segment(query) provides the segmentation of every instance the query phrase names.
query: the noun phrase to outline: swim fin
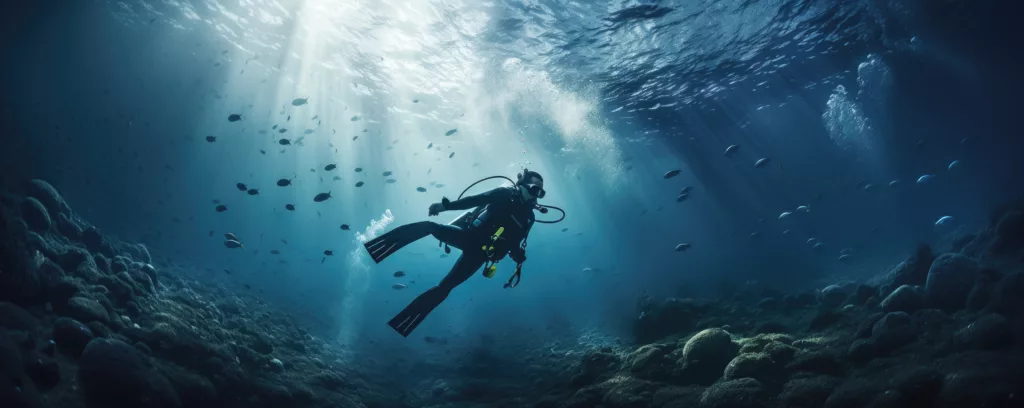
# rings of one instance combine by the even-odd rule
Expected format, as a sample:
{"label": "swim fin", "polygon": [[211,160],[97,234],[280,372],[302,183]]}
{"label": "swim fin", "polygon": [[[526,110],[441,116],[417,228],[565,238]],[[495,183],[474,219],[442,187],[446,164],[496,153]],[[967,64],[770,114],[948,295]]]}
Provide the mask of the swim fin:
{"label": "swim fin", "polygon": [[430,221],[423,221],[404,225],[364,243],[364,247],[376,263],[379,263],[389,256],[405,246],[425,237],[430,234]]}
{"label": "swim fin", "polygon": [[415,299],[404,309],[387,324],[404,337],[408,337],[420,324],[430,312],[431,312],[446,299],[447,295],[443,290],[437,287],[433,287],[422,294]]}

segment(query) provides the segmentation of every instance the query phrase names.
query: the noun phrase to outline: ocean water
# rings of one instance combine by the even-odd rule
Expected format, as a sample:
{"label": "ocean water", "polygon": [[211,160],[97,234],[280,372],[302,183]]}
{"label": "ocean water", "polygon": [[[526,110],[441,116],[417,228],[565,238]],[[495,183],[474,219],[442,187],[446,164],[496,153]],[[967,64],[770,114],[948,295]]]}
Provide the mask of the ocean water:
{"label": "ocean water", "polygon": [[[214,305],[214,327],[241,308],[247,330],[231,325],[223,336],[261,330],[279,349],[307,341],[287,353],[321,362],[305,366],[283,357],[290,400],[252,396],[252,406],[470,407],[475,406],[595,406],[575,393],[597,381],[576,380],[582,357],[595,350],[627,360],[644,343],[636,337],[645,302],[676,298],[722,303],[740,293],[754,304],[771,294],[814,293],[839,282],[874,282],[924,243],[939,255],[968,235],[994,227],[992,210],[1020,198],[1024,184],[1018,108],[1024,85],[1016,45],[1016,2],[894,0],[658,1],[285,0],[11,1],[0,20],[3,143],[0,155],[5,193],[21,196],[27,180],[44,179],[60,193],[83,226],[93,225],[113,240],[145,245],[162,280],[151,298],[184,304],[187,297]],[[458,258],[428,236],[376,265],[362,244],[399,226],[428,219],[446,224],[460,212],[427,217],[430,204],[457,197],[476,180],[497,175],[513,178],[526,167],[543,175],[547,194],[539,203],[565,209],[563,222],[536,225],[529,235],[520,287],[503,288],[516,263],[506,257],[490,280],[478,274],[459,286],[409,337],[399,336],[385,323],[417,296],[440,281]],[[193,368],[156,348],[151,358],[185,367],[213,383],[222,399],[188,399],[181,383],[172,381],[184,405],[243,403],[219,375]],[[704,310],[692,330],[676,327],[682,339],[707,326],[743,326]],[[345,376],[339,390],[310,385],[324,371]],[[145,315],[176,314],[163,303],[139,300]],[[637,405],[621,405],[605,396],[603,406],[659,406],[648,389]],[[504,185],[491,179],[468,190],[467,196]],[[61,307],[21,305],[41,318]],[[225,247],[226,233],[233,234],[244,248]],[[1021,270],[1016,261],[998,264],[1005,273]],[[752,326],[768,318],[754,314],[743,321]],[[552,210],[537,220],[553,220],[561,215]]]}

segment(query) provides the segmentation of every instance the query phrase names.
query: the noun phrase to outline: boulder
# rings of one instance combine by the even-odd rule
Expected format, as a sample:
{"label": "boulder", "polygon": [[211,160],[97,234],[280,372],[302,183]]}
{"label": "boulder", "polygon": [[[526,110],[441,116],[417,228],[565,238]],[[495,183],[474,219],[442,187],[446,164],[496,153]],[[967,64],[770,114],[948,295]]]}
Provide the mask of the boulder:
{"label": "boulder", "polygon": [[0,329],[5,329],[24,331],[33,331],[38,324],[38,320],[27,311],[19,306],[9,302],[0,302]]}
{"label": "boulder", "polygon": [[905,312],[893,312],[885,315],[872,327],[872,336],[871,340],[879,347],[879,352],[886,354],[913,341],[916,337],[916,326],[913,318]]}
{"label": "boulder", "polygon": [[760,408],[768,406],[764,397],[766,393],[763,386],[756,380],[751,378],[743,378],[732,380],[719,382],[707,388],[701,398],[701,408]]}
{"label": "boulder", "polygon": [[27,196],[36,200],[42,204],[49,214],[53,215],[70,212],[69,208],[64,200],[56,189],[46,181],[39,179],[32,179],[25,187],[25,192]]}
{"label": "boulder", "polygon": [[692,330],[699,315],[698,306],[690,300],[670,299],[663,302],[650,304],[634,322],[633,329],[634,336],[637,342],[643,344],[650,343],[675,333],[684,333]]}
{"label": "boulder", "polygon": [[827,376],[818,375],[811,377],[800,377],[792,379],[784,385],[778,399],[782,407],[791,408],[819,408],[823,406],[835,387],[837,386],[839,381],[837,379]]}
{"label": "boulder", "polygon": [[1014,335],[1009,322],[1006,318],[998,314],[990,313],[979,317],[974,322],[959,330],[954,334],[953,339],[954,343],[962,348],[968,349],[993,350],[1008,348],[1014,344]]}
{"label": "boulder", "polygon": [[81,356],[77,377],[81,389],[88,407],[121,408],[176,408],[181,406],[177,393],[166,379],[140,351],[128,344],[118,340],[97,338],[90,342]]}
{"label": "boulder", "polygon": [[918,286],[902,285],[894,291],[881,302],[881,307],[884,312],[903,312],[912,313],[924,307],[925,303],[925,297]]}
{"label": "boulder", "polygon": [[[889,272],[888,279],[893,289],[903,285],[925,285],[930,266],[933,264],[934,256],[931,247],[922,243],[908,259]],[[888,293],[882,293],[882,297],[888,295]]]}
{"label": "boulder", "polygon": [[686,342],[683,348],[683,356],[677,364],[681,365],[681,375],[685,383],[707,385],[711,384],[721,377],[725,368],[736,355],[739,347],[733,342],[729,333],[721,329],[714,328],[702,330],[692,337]]}
{"label": "boulder", "polygon": [[55,361],[48,357],[36,355],[26,361],[25,368],[26,374],[32,379],[34,384],[39,388],[43,390],[50,390],[60,383],[62,376],[60,367]]}
{"label": "boulder", "polygon": [[42,407],[42,402],[33,382],[24,369],[24,361],[16,341],[6,330],[0,330],[0,378],[4,379],[0,390],[0,406],[7,408],[37,408]]}
{"label": "boulder", "polygon": [[959,254],[947,253],[936,258],[928,272],[925,288],[927,302],[930,306],[946,310],[957,310],[964,307],[968,296],[979,274],[980,267],[974,260]]}
{"label": "boulder", "polygon": [[845,372],[845,368],[835,353],[824,351],[803,351],[796,354],[790,363],[786,366],[786,370],[790,372],[802,372],[826,375],[831,376],[842,376]]}
{"label": "boulder", "polygon": [[820,303],[827,308],[835,308],[841,306],[845,301],[849,295],[848,291],[844,287],[837,285],[830,285],[821,290],[819,298]]}
{"label": "boulder", "polygon": [[1003,277],[996,286],[992,300],[986,310],[999,313],[1009,318],[1016,319],[1024,318],[1024,273],[1010,273]]}
{"label": "boulder", "polygon": [[33,231],[41,233],[48,231],[52,223],[50,216],[45,207],[40,202],[33,198],[26,198],[21,205],[21,214],[28,227]]}
{"label": "boulder", "polygon": [[1024,247],[1024,212],[1020,211],[1009,211],[1000,218],[995,227],[995,239],[991,248],[993,253],[999,255]]}
{"label": "boulder", "polygon": [[736,356],[726,367],[723,374],[723,379],[728,380],[734,380],[744,378],[752,378],[763,384],[771,384],[777,382],[782,377],[780,367],[767,354],[761,353],[749,353]]}
{"label": "boulder", "polygon": [[61,213],[56,216],[57,231],[62,235],[73,241],[78,241],[81,237],[82,229],[75,223],[64,213]]}
{"label": "boulder", "polygon": [[58,350],[74,357],[79,357],[86,346],[95,336],[91,330],[85,325],[73,319],[61,317],[57,319],[52,330],[52,338],[56,345]]}
{"label": "boulder", "polygon": [[102,304],[90,298],[79,296],[71,298],[68,302],[68,307],[66,315],[75,319],[86,322],[97,321],[104,323],[109,323],[110,319],[109,314]]}

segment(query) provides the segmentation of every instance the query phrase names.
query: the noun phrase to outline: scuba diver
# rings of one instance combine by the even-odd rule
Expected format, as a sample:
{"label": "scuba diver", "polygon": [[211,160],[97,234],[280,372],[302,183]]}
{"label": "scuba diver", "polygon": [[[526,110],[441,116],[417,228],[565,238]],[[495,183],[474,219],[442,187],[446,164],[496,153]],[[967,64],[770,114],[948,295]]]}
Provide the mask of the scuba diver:
{"label": "scuba diver", "polygon": [[[441,202],[430,204],[428,216],[436,216],[445,211],[468,210],[447,225],[429,221],[422,221],[404,225],[366,242],[364,246],[374,261],[379,263],[400,249],[429,235],[439,240],[448,254],[452,246],[463,251],[452,268],[439,284],[420,295],[387,324],[406,338],[424,320],[427,315],[443,302],[454,288],[464,282],[483,266],[485,278],[493,278],[498,262],[507,254],[516,264],[516,271],[503,287],[512,288],[518,285],[522,266],[526,259],[527,237],[534,222],[549,223],[559,222],[565,218],[565,211],[557,207],[536,204],[537,200],[545,196],[542,175],[524,168],[511,187],[499,187],[481,194],[462,198],[466,191],[482,181],[499,178],[513,182],[505,176],[492,176],[479,180],[465,189],[456,201],[451,201],[444,197]],[[554,221],[535,220],[534,209],[546,214],[549,208],[562,212],[562,217]]]}

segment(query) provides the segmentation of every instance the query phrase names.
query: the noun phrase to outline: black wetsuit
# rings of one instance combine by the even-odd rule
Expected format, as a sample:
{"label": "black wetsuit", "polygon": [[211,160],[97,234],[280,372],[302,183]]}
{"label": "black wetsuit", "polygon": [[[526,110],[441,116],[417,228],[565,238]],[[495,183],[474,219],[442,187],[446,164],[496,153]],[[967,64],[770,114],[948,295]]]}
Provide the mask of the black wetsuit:
{"label": "black wetsuit", "polygon": [[[377,262],[411,242],[430,235],[443,242],[462,251],[453,267],[437,286],[432,287],[415,299],[409,306],[390,321],[389,325],[404,336],[408,336],[436,306],[445,300],[452,289],[464,282],[489,261],[498,261],[507,255],[518,264],[525,262],[525,251],[522,244],[535,221],[534,202],[523,202],[517,188],[502,187],[480,194],[447,203],[445,210],[467,210],[480,207],[471,221],[463,227],[426,221],[404,225],[364,245]],[[493,242],[492,238],[499,228],[503,228],[502,234]],[[484,251],[483,246],[494,247],[493,251]]]}

